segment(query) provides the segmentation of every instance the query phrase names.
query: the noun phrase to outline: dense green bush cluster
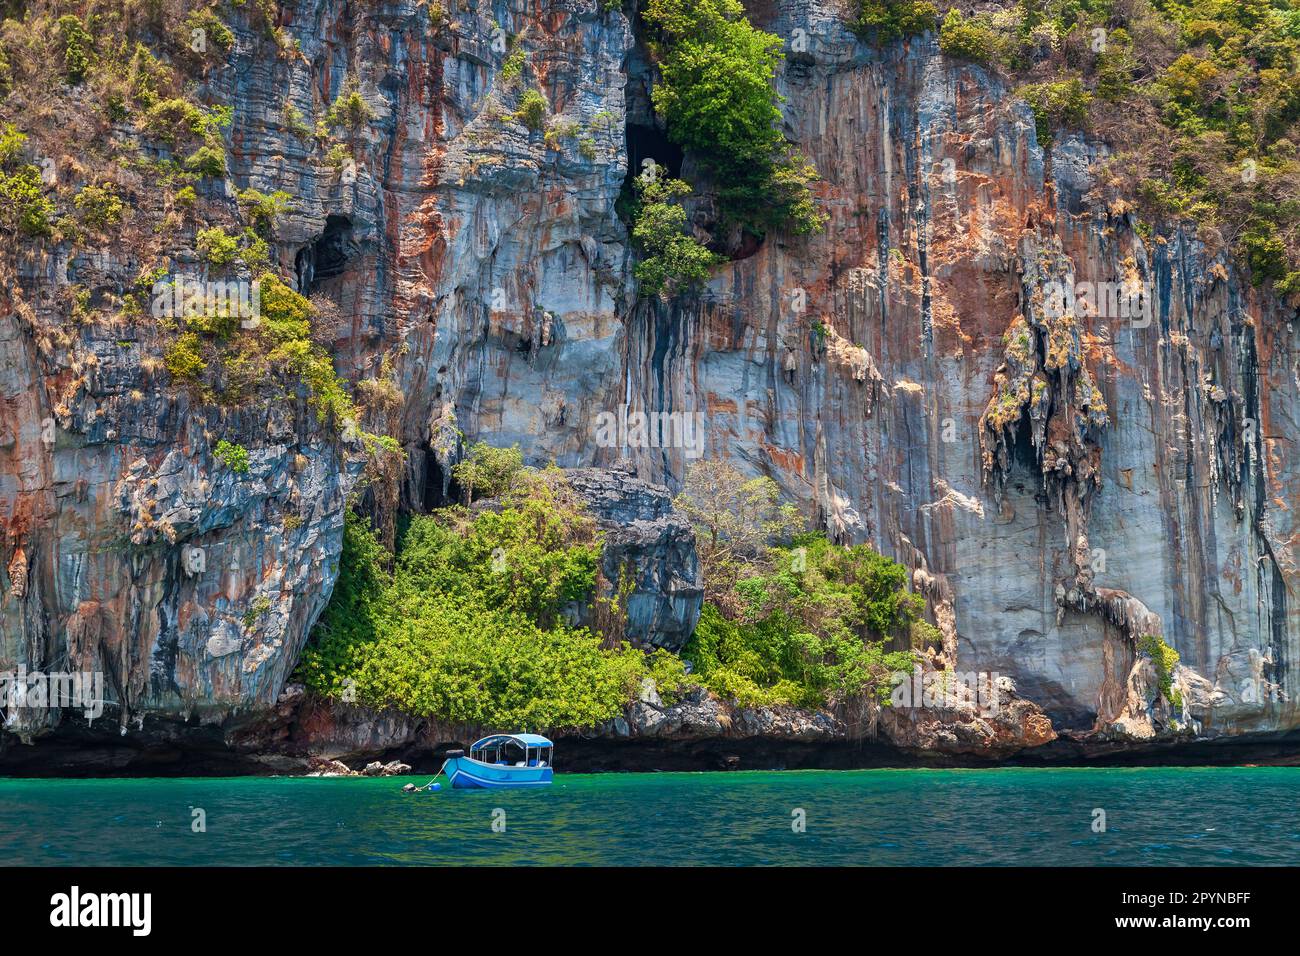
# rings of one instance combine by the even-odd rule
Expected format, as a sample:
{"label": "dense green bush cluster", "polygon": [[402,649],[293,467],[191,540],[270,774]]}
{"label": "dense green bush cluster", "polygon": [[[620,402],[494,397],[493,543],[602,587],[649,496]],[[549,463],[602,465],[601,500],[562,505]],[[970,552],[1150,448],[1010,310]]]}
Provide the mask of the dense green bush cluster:
{"label": "dense green bush cluster", "polygon": [[54,202],[47,196],[40,169],[34,165],[21,162],[28,138],[11,123],[0,124],[0,227],[31,237],[48,236],[56,209]]}
{"label": "dense green bush cluster", "polygon": [[1158,685],[1163,696],[1176,710],[1181,710],[1183,701],[1181,693],[1173,687],[1172,680],[1173,672],[1180,659],[1178,652],[1156,635],[1147,634],[1141,636],[1137,644],[1139,653],[1151,659],[1156,672]]}
{"label": "dense green bush cluster", "polygon": [[312,340],[311,320],[316,312],[308,300],[271,273],[261,275],[259,284],[261,312],[257,333],[271,348],[265,360],[270,369],[286,369],[306,386],[309,403],[321,421],[332,421],[338,424],[356,421],[356,410],[345,383],[336,373],[331,356],[321,345]]}
{"label": "dense green bush cluster", "polygon": [[1300,297],[1300,84],[1300,11],[1291,0],[1050,0],[1045,3],[1022,1],[967,17],[954,8],[944,17],[939,45],[949,55],[1001,67],[1025,82],[1020,91],[1035,111],[1040,141],[1050,146],[1055,129],[1090,124],[1116,148],[1108,185],[1120,196],[1134,198],[1147,222],[1196,221],[1205,233],[1235,243],[1256,284],[1272,281],[1278,294]]}
{"label": "dense green bush cluster", "polygon": [[256,232],[263,237],[270,237],[277,220],[293,207],[292,195],[282,190],[276,190],[269,194],[248,187],[238,194],[238,201]]}
{"label": "dense green bush cluster", "polygon": [[935,29],[938,24],[938,13],[936,7],[927,0],[858,0],[857,15],[853,23],[854,30],[861,35],[872,37],[879,42],[885,42]]}
{"label": "dense green bush cluster", "polygon": [[453,467],[453,477],[464,492],[466,506],[476,497],[496,497],[512,492],[525,473],[522,453],[517,445],[507,448],[497,448],[482,442],[476,442],[465,457]]}
{"label": "dense green bush cluster", "polygon": [[946,55],[975,62],[986,63],[995,60],[1001,46],[999,36],[985,24],[974,21],[967,21],[959,9],[953,8],[946,15],[942,23],[940,34],[940,48]]}
{"label": "dense green bush cluster", "polygon": [[81,18],[71,15],[64,15],[56,22],[64,67],[64,74],[69,85],[78,85],[84,81],[94,52],[94,41]]}
{"label": "dense green bush cluster", "polygon": [[[314,309],[310,302],[275,275],[267,271],[260,276],[257,284],[260,310],[255,320],[228,312],[213,314],[205,310],[159,320],[166,330],[176,333],[164,351],[165,365],[174,380],[196,386],[203,400],[234,404],[243,402],[271,382],[305,386],[309,406],[316,411],[318,418],[341,427],[357,419],[357,410],[344,381],[336,374],[330,354],[312,338]],[[218,229],[205,231],[199,245],[212,265],[229,264],[250,251]],[[220,390],[210,383],[220,381]]]}
{"label": "dense green bush cluster", "polygon": [[1088,105],[1092,97],[1078,77],[1040,84],[1028,84],[1020,88],[1019,94],[1029,104],[1035,115],[1037,140],[1046,148],[1052,144],[1054,130],[1064,125],[1079,125],[1086,119]]}
{"label": "dense green bush cluster", "polygon": [[350,76],[346,79],[342,89],[326,113],[326,126],[343,128],[355,132],[373,118],[373,112],[358,89],[358,83],[355,77]]}
{"label": "dense green bush cluster", "polygon": [[195,239],[195,248],[204,261],[219,268],[233,264],[239,258],[239,247],[237,238],[228,234],[220,227],[211,227],[197,231]]}
{"label": "dense green bush cluster", "polygon": [[691,467],[676,506],[693,522],[703,573],[706,602],[699,626],[682,654],[693,664],[692,676],[717,694],[749,704],[793,703],[806,706],[887,698],[890,674],[913,667],[912,650],[892,651],[885,649],[896,638],[909,648],[938,640],[938,630],[924,621],[925,599],[908,591],[906,568],[864,546],[846,548],[832,545],[823,534],[802,532],[803,520],[791,506],[781,504],[776,484],[766,477],[747,479],[726,462],[703,461]]}
{"label": "dense green bush cluster", "polygon": [[234,33],[212,10],[195,10],[187,16],[185,24],[192,38],[196,31],[201,31],[205,42],[211,44],[214,50],[226,55],[234,48],[236,40]]}
{"label": "dense green bush cluster", "polygon": [[124,212],[124,205],[121,199],[111,187],[92,185],[87,185],[74,198],[74,205],[80,214],[82,223],[91,230],[102,231],[120,223]]}
{"label": "dense green bush cluster", "polygon": [[531,130],[535,132],[542,130],[545,126],[549,107],[545,98],[541,93],[533,89],[527,89],[521,96],[518,109],[513,116]]}
{"label": "dense green bush cluster", "polygon": [[651,47],[662,75],[653,92],[654,107],[665,117],[669,137],[696,155],[717,186],[722,219],[760,234],[774,227],[804,235],[819,230],[825,221],[809,189],[816,171],[780,133],[780,98],[771,84],[781,58],[782,39],[753,27],[738,0],[649,0],[641,14],[651,30]]}
{"label": "dense green bush cluster", "polygon": [[195,383],[207,368],[207,364],[202,354],[203,343],[198,334],[194,332],[185,332],[172,340],[164,350],[164,365],[172,379],[179,383]]}
{"label": "dense green bush cluster", "polygon": [[339,577],[332,600],[299,664],[299,675],[316,693],[379,708],[392,707],[416,715],[493,728],[538,730],[587,727],[618,715],[647,675],[669,693],[684,675],[681,663],[662,651],[650,656],[629,647],[604,648],[599,637],[564,623],[566,608],[594,599],[599,543],[593,523],[576,504],[558,472],[525,475],[517,488],[504,497],[501,508],[472,514],[461,507],[413,519],[399,537],[396,556],[387,553],[361,519],[348,515]]}
{"label": "dense green bush cluster", "polygon": [[213,458],[236,474],[247,474],[250,469],[250,458],[248,450],[244,446],[221,439],[213,449]]}
{"label": "dense green bush cluster", "polygon": [[822,534],[801,534],[789,546],[773,548],[765,570],[740,579],[734,587],[740,600],[739,613],[730,618],[715,604],[706,604],[696,631],[682,655],[693,664],[693,675],[714,692],[746,704],[784,703],[811,706],[864,697],[887,700],[892,673],[911,670],[915,659],[910,651],[887,651],[890,638],[915,633],[932,640],[934,630],[923,621],[924,599],[906,590],[907,569],[865,546],[835,547]]}

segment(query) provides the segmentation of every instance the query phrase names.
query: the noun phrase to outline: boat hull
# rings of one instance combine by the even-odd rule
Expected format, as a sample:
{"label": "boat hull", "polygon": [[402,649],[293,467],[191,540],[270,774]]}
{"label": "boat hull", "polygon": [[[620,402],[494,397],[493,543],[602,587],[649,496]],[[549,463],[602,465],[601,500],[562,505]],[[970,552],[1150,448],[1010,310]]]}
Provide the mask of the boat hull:
{"label": "boat hull", "polygon": [[489,789],[530,788],[551,785],[554,771],[551,767],[518,767],[487,763],[462,756],[448,758],[445,770],[451,785],[454,789]]}

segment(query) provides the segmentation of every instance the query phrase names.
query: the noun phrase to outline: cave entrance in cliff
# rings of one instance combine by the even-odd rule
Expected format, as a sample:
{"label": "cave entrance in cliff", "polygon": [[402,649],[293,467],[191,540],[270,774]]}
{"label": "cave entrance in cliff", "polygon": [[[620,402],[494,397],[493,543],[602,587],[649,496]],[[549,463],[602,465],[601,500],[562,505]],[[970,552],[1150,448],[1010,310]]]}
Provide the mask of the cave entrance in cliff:
{"label": "cave entrance in cliff", "polygon": [[[426,513],[440,508],[459,503],[463,498],[463,491],[453,477],[445,472],[434,450],[430,447],[425,447],[426,475],[422,492],[422,503]],[[445,495],[443,490],[444,480],[447,486]]]}
{"label": "cave entrance in cliff", "polygon": [[630,124],[626,125],[626,144],[628,160],[628,168],[625,189],[631,191],[634,177],[642,173],[645,160],[650,159],[660,166],[665,168],[672,178],[680,177],[684,155],[682,149],[670,141],[664,133],[656,127],[647,125]]}
{"label": "cave entrance in cliff", "polygon": [[345,273],[352,249],[352,223],[349,217],[331,213],[327,218],[321,235],[309,246],[299,251],[295,261],[299,290],[305,296],[317,290],[321,283],[340,276]]}

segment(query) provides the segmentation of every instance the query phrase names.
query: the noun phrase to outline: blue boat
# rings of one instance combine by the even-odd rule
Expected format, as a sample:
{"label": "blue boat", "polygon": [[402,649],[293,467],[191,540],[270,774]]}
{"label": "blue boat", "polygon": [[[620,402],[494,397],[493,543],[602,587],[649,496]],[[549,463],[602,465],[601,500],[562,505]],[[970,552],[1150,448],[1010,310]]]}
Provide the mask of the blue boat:
{"label": "blue boat", "polygon": [[490,789],[547,786],[553,782],[553,743],[547,738],[534,734],[497,734],[480,739],[471,745],[468,756],[461,749],[448,752],[444,769],[453,788],[461,789],[480,788]]}

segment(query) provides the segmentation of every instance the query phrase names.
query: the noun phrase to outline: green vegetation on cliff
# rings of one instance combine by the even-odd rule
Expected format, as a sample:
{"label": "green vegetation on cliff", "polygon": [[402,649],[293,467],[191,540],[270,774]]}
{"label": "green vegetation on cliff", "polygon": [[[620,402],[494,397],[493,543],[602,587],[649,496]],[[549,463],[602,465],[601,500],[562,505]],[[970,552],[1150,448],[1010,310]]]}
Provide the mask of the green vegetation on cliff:
{"label": "green vegetation on cliff", "polygon": [[[357,420],[359,414],[345,383],[335,371],[332,360],[315,330],[316,307],[272,272],[262,273],[255,287],[257,310],[242,314],[228,302],[216,309],[179,310],[171,306],[185,292],[179,279],[153,290],[155,300],[164,303],[153,310],[165,313],[157,320],[162,331],[175,334],[165,351],[165,366],[175,382],[194,389],[203,401],[236,406],[266,392],[269,383],[279,382],[294,390],[300,385],[319,420],[341,427]],[[201,235],[198,245],[214,266],[230,265],[240,256],[240,246],[217,228]]]}
{"label": "green vegetation on cliff", "polygon": [[952,8],[943,19],[939,46],[948,55],[999,67],[1021,84],[1019,91],[1035,112],[1040,142],[1050,147],[1057,129],[1086,127],[1115,149],[1103,182],[1112,209],[1135,204],[1148,229],[1192,221],[1210,245],[1233,245],[1257,285],[1271,282],[1279,295],[1300,297],[1300,75],[1300,9],[1290,0],[1055,0],[1037,3],[1024,1],[966,16]]}
{"label": "green vegetation on cliff", "polygon": [[775,483],[766,478],[747,479],[721,461],[695,464],[676,503],[695,525],[707,599],[697,628],[682,654],[693,665],[692,676],[718,695],[749,705],[785,703],[811,707],[870,698],[886,702],[891,673],[911,670],[914,660],[911,650],[891,651],[886,647],[896,637],[911,645],[937,639],[937,631],[923,620],[925,599],[908,591],[906,568],[862,545],[849,548],[833,545],[823,534],[800,532],[803,522],[791,506],[781,507]]}
{"label": "green vegetation on cliff", "polygon": [[[744,480],[726,464],[697,464],[678,503],[693,519],[705,572],[706,602],[699,624],[680,658],[661,650],[648,654],[624,644],[619,620],[626,591],[604,599],[599,567],[601,535],[559,469],[524,469],[516,449],[493,449],[479,443],[455,470],[459,485],[471,481],[485,499],[409,519],[390,552],[359,516],[348,514],[340,571],[332,599],[301,658],[296,676],[320,696],[447,721],[502,728],[556,729],[592,726],[619,715],[648,676],[668,704],[692,683],[743,705],[885,703],[890,674],[913,667],[913,651],[888,649],[895,638],[909,647],[938,635],[923,619],[924,599],[907,591],[905,568],[863,546],[840,548],[819,534],[788,534],[801,524],[791,507],[781,507],[770,479]],[[591,628],[573,625],[579,617],[596,622]]]}
{"label": "green vegetation on cliff", "polygon": [[[165,368],[173,385],[204,405],[244,407],[302,396],[318,418],[343,433],[364,417],[332,363],[333,330],[279,271],[272,245],[277,218],[292,207],[293,198],[283,190],[233,189],[228,177],[226,141],[234,116],[233,104],[201,101],[202,91],[225,88],[206,82],[234,50],[236,36],[223,18],[259,27],[265,55],[277,57],[290,46],[275,25],[278,15],[274,0],[258,0],[237,10],[211,0],[65,3],[36,0],[19,8],[9,6],[0,28],[0,230],[33,245],[62,246],[70,255],[111,248],[113,259],[140,264],[136,280],[103,285],[70,312],[69,325],[108,321],[133,328],[142,346],[141,366],[150,374]],[[366,102],[350,79],[325,112],[329,122],[353,132],[371,117]],[[373,457],[391,457],[397,450],[374,435],[358,432]]]}
{"label": "green vegetation on cliff", "polygon": [[519,472],[495,504],[474,511],[458,506],[412,519],[399,535],[396,556],[387,552],[357,516],[348,515],[340,574],[333,598],[301,659],[298,674],[311,689],[325,696],[452,722],[512,729],[587,727],[619,715],[645,677],[655,677],[662,692],[670,693],[683,676],[682,662],[662,651],[649,655],[627,646],[610,647],[590,630],[565,623],[574,611],[591,603],[596,590],[600,544],[594,522],[584,513],[558,469]]}
{"label": "green vegetation on cliff", "polygon": [[44,193],[44,186],[40,169],[31,163],[23,163],[21,159],[28,137],[9,122],[0,127],[0,227],[17,232],[26,237],[39,237],[49,234],[55,210],[54,204]]}
{"label": "green vegetation on cliff", "polygon": [[934,5],[926,0],[858,0],[857,15],[852,24],[855,32],[882,43],[934,29],[937,24],[937,11]]}
{"label": "green vegetation on cliff", "polygon": [[218,441],[213,451],[213,458],[237,474],[247,474],[250,469],[250,458],[248,450],[243,446],[223,439]]}
{"label": "green vegetation on cliff", "polygon": [[690,193],[690,187],[682,181],[663,177],[655,166],[638,177],[636,185],[637,198],[632,239],[643,256],[633,269],[643,294],[672,296],[703,283],[713,266],[725,261],[723,257],[712,252],[687,232],[687,212],[677,201]]}
{"label": "green vegetation on cliff", "polygon": [[882,703],[888,699],[890,674],[911,670],[915,659],[910,651],[888,651],[886,638],[920,620],[925,601],[905,590],[906,569],[862,545],[850,549],[835,547],[819,534],[804,534],[790,547],[772,549],[768,570],[740,580],[735,591],[741,605],[731,618],[716,604],[705,604],[698,628],[682,654],[693,666],[693,675],[715,693],[747,705],[785,703],[812,707],[871,695]]}
{"label": "green vegetation on cliff", "polygon": [[[661,75],[652,92],[655,109],[666,119],[668,136],[695,156],[709,178],[723,228],[738,227],[760,235],[773,228],[797,234],[817,232],[826,219],[817,207],[810,186],[817,173],[780,131],[782,99],[772,84],[781,58],[782,38],[753,27],[738,0],[650,0],[640,13],[650,32],[648,46]],[[684,265],[682,287],[690,286],[696,273],[707,266],[704,257],[679,242],[670,254],[679,261],[683,252],[691,256]],[[639,227],[643,233],[663,234],[668,224],[662,201],[647,200],[643,210],[660,214],[654,223]],[[660,285],[658,276],[669,256],[651,249],[649,255],[656,261],[647,271],[650,286]]]}
{"label": "green vegetation on cliff", "polygon": [[1139,653],[1148,657],[1153,663],[1161,695],[1177,710],[1182,709],[1182,694],[1173,687],[1172,678],[1173,672],[1180,660],[1178,652],[1157,635],[1145,634],[1138,640],[1137,647]]}

